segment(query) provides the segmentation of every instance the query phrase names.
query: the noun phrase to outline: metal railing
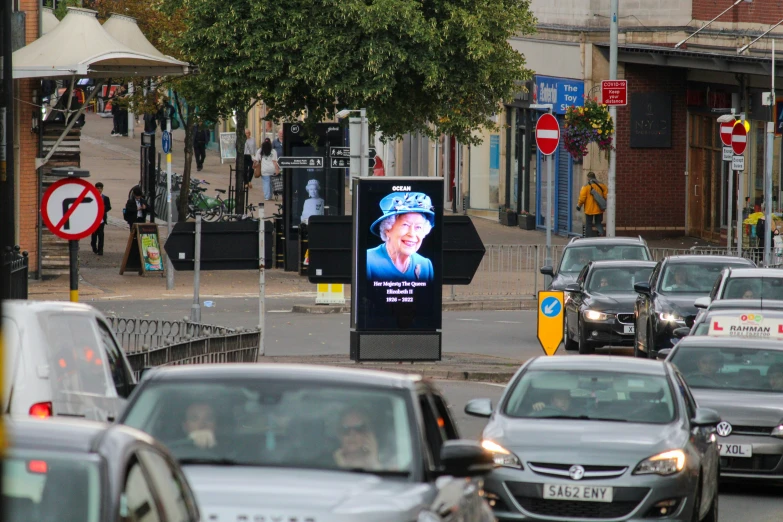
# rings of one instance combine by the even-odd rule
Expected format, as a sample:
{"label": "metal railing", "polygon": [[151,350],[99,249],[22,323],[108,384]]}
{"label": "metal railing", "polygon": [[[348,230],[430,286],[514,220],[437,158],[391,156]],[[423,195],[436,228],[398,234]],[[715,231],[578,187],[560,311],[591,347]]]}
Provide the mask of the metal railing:
{"label": "metal railing", "polygon": [[0,298],[11,299],[28,299],[28,287],[29,259],[27,250],[22,252],[18,245],[13,247],[8,246],[3,253],[2,259],[0,259],[0,277],[2,280],[0,287],[2,290]]}
{"label": "metal railing", "polygon": [[190,323],[185,321],[172,321],[108,317],[109,321],[127,356],[133,370],[137,377],[145,367],[191,364],[199,364],[245,362],[257,362],[260,334],[259,329],[240,330],[211,325]]}
{"label": "metal railing", "polygon": [[[544,290],[545,278],[540,272],[540,268],[545,265],[546,247],[540,243],[531,245],[485,245],[486,251],[483,259],[470,285],[444,287],[444,300],[499,299],[527,299],[534,298],[539,290]],[[654,260],[659,261],[669,256],[678,255],[713,255],[736,256],[736,250],[728,252],[726,248],[710,247],[693,247],[688,249],[650,248]],[[762,265],[763,249],[756,247],[743,249],[742,256],[755,262],[758,266]],[[565,245],[552,245],[552,266],[558,267]],[[772,266],[781,266],[783,259],[774,258]]]}

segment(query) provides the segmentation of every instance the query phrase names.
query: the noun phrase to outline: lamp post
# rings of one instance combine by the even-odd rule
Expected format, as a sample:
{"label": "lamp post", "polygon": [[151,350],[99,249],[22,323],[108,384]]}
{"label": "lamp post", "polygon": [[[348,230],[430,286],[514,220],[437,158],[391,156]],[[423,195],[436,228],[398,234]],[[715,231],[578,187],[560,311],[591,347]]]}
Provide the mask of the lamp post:
{"label": "lamp post", "polygon": [[369,150],[369,142],[368,121],[366,115],[366,109],[363,108],[358,110],[346,109],[337,112],[336,116],[341,119],[346,117],[352,113],[360,113],[360,118],[350,118],[349,122],[350,126],[350,155],[351,159],[349,173],[351,180],[349,184],[349,189],[352,194],[352,179],[355,177],[364,177],[368,176]]}

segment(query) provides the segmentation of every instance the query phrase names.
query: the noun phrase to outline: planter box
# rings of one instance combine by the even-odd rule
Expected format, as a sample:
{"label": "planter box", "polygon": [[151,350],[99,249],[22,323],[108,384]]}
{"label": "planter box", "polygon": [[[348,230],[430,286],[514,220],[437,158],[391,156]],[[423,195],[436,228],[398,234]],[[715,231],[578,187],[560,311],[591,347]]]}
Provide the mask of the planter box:
{"label": "planter box", "polygon": [[527,214],[529,215],[519,215],[519,228],[526,230],[535,230],[536,224],[536,216]]}
{"label": "planter box", "polygon": [[517,214],[514,212],[502,212],[502,210],[499,214],[499,220],[502,225],[509,226],[517,226]]}

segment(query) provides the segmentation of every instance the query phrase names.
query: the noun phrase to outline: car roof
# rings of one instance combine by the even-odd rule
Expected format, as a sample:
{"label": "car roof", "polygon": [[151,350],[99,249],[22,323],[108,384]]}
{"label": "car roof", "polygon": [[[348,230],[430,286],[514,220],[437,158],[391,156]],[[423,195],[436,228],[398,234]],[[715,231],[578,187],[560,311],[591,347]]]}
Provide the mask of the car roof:
{"label": "car roof", "polygon": [[142,381],[183,381],[217,379],[259,379],[268,378],[301,380],[309,382],[313,381],[347,383],[383,388],[412,388],[423,379],[417,375],[371,370],[310,365],[268,363],[264,364],[234,363],[218,364],[190,365],[159,367],[145,375]]}
{"label": "car roof", "polygon": [[645,241],[639,237],[592,237],[588,238],[582,237],[574,237],[566,246],[566,248],[571,247],[597,245],[620,245],[647,246]]}
{"label": "car roof", "polygon": [[711,302],[707,312],[718,311],[724,312],[730,310],[740,313],[746,310],[758,310],[783,311],[783,301],[779,300],[745,299],[720,299]]}
{"label": "car roof", "polygon": [[783,352],[783,344],[779,340],[763,339],[744,337],[739,338],[735,337],[697,336],[686,336],[677,343],[678,351],[682,347],[690,347],[688,346],[701,347],[730,348],[735,349],[760,349],[773,350]]}
{"label": "car roof", "polygon": [[95,314],[99,312],[94,308],[86,304],[66,301],[40,301],[18,300],[3,300],[3,312],[11,314],[18,313],[24,313],[27,311],[34,313],[47,312],[86,312]]}
{"label": "car roof", "polygon": [[770,277],[771,278],[783,278],[783,270],[777,269],[752,267],[744,268],[731,267],[730,278]]}
{"label": "car roof", "polygon": [[639,267],[654,268],[658,262],[653,261],[635,260],[598,260],[590,262],[592,268],[613,267],[619,267],[623,268],[628,267]]}
{"label": "car roof", "polygon": [[664,262],[670,264],[722,264],[742,262],[751,268],[752,262],[744,258],[734,256],[695,254],[688,254],[686,255],[677,255],[669,256],[663,260]]}
{"label": "car roof", "polygon": [[662,376],[666,374],[664,365],[662,361],[616,356],[605,356],[599,357],[584,355],[576,355],[565,357],[550,357],[540,356],[532,360],[528,368],[542,371],[540,370],[605,371],[623,373],[635,373]]}

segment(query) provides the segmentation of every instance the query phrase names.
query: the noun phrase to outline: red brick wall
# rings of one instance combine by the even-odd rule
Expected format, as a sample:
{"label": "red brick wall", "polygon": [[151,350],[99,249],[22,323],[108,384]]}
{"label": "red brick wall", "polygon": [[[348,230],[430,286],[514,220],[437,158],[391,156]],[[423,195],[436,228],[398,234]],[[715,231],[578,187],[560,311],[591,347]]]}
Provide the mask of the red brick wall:
{"label": "red brick wall", "polygon": [[[19,175],[17,188],[19,195],[19,207],[17,211],[19,227],[19,242],[22,249],[30,253],[30,272],[37,272],[38,244],[38,180],[35,165],[35,159],[38,155],[38,136],[31,132],[33,111],[37,109],[30,104],[33,99],[32,90],[40,90],[40,80],[25,79],[15,81],[15,97],[19,100],[14,107],[19,125],[16,130],[19,147],[15,160],[19,166]],[[21,0],[19,10],[26,12],[26,44],[30,43],[38,38],[39,25],[38,18],[39,14],[38,7],[39,0]]]}
{"label": "red brick wall", "polygon": [[[618,235],[627,235],[632,232],[648,236],[675,236],[684,234],[685,218],[686,123],[687,111],[685,102],[686,84],[686,69],[680,69],[633,64],[625,64],[625,77],[628,81],[629,105],[618,107],[616,145],[617,149],[616,176],[617,203],[616,224]],[[643,92],[667,93],[672,95],[672,125],[671,148],[642,149],[630,147],[630,94]]]}
{"label": "red brick wall", "polygon": [[[783,3],[779,0],[754,0],[750,2],[742,2],[718,19],[719,22],[735,23],[742,22],[769,24],[774,24],[783,19]],[[693,0],[692,7],[692,17],[696,20],[709,21],[733,4],[735,0]]]}

